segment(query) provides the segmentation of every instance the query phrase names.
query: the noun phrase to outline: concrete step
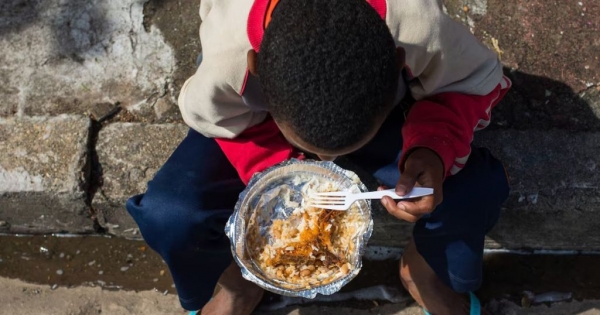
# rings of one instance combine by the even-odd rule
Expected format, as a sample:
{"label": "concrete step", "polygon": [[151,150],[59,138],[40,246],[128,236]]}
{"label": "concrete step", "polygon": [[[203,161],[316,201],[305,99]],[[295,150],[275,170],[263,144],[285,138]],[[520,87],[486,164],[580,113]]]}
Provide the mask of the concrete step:
{"label": "concrete step", "polygon": [[100,131],[96,148],[101,169],[101,178],[102,183],[94,197],[92,203],[100,224],[107,229],[109,233],[128,237],[139,238],[137,226],[124,208],[125,202],[131,196],[144,192],[147,184],[186,135],[188,128],[182,125],[127,123],[116,123],[108,126]]}
{"label": "concrete step", "polygon": [[92,221],[89,217],[89,208],[86,204],[86,184],[89,178],[88,147],[90,121],[87,117],[62,115],[51,118],[42,117],[17,119],[13,118],[0,119],[0,232],[21,233],[46,233],[66,231],[73,233],[86,233],[93,232]]}
{"label": "concrete step", "polygon": [[476,143],[489,148],[505,163],[512,187],[511,196],[505,205],[501,220],[496,228],[490,235],[495,247],[516,248],[576,249],[581,250],[600,249],[600,155],[600,133],[568,132],[559,130],[549,131],[493,131],[482,133],[476,139]]}
{"label": "concrete step", "polygon": [[[512,189],[509,199],[505,204],[499,223],[490,234],[486,244],[486,248],[501,248],[520,249],[524,248],[566,250],[591,250],[600,248],[600,171],[600,158],[596,153],[600,148],[600,133],[592,132],[540,131],[495,130],[477,133],[475,140],[476,145],[489,148],[505,165],[509,175]],[[395,247],[403,244],[410,238],[410,225],[390,219],[385,211],[375,211],[375,230],[370,244]]]}
{"label": "concrete step", "polygon": [[[475,144],[487,147],[504,162],[511,179],[512,191],[503,211],[502,217],[496,229],[491,233],[487,248],[524,248],[585,250],[600,249],[600,198],[598,192],[600,185],[600,173],[596,170],[600,165],[600,157],[594,153],[600,151],[600,133],[589,132],[495,130],[477,133]],[[186,126],[147,125],[141,124],[115,123],[100,132],[97,149],[103,172],[103,185],[93,201],[94,208],[101,214],[103,224],[114,234],[134,237],[135,226],[122,207],[127,197],[144,191],[146,183],[170,154],[185,134]],[[370,245],[397,247],[406,243],[411,234],[411,225],[394,219],[377,206],[374,210],[375,229]]]}
{"label": "concrete step", "polygon": [[[64,232],[81,233],[93,231],[93,222],[88,216],[89,202],[99,223],[112,234],[139,238],[135,224],[124,210],[124,203],[129,196],[144,192],[146,185],[184,137],[188,129],[185,125],[172,124],[112,123],[100,130],[95,149],[101,171],[101,179],[90,178],[88,153],[90,120],[80,116],[59,116],[52,118],[10,118],[0,120],[0,194],[0,219],[3,231],[18,233]],[[600,132],[590,132],[493,130],[476,133],[475,144],[487,147],[504,162],[511,180],[512,190],[498,225],[489,235],[488,248],[524,248],[568,250],[600,250],[600,174],[597,170],[600,164],[600,157],[596,154],[600,149]],[[375,230],[370,245],[400,248],[411,236],[411,225],[391,218],[381,207],[374,207]],[[358,171],[365,181],[374,187],[372,180]],[[100,182],[100,187],[89,187],[94,183]]]}

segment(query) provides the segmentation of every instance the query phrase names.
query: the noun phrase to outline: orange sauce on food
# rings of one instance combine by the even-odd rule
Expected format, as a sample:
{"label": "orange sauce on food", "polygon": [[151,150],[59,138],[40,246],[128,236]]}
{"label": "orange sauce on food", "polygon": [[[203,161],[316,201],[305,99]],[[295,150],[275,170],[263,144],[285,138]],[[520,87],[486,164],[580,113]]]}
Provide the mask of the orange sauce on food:
{"label": "orange sauce on food", "polygon": [[[278,249],[276,255],[266,262],[269,265],[273,266],[295,264],[293,265],[304,264],[320,266],[321,265],[326,266],[340,264],[340,258],[334,252],[332,240],[336,227],[334,218],[344,213],[340,211],[322,210],[319,216],[314,216],[311,221],[307,212],[303,212],[303,218],[307,224],[305,228],[300,233],[298,242],[290,243],[287,247]],[[276,231],[280,230],[274,226],[272,231]],[[272,236],[277,238],[277,235]]]}

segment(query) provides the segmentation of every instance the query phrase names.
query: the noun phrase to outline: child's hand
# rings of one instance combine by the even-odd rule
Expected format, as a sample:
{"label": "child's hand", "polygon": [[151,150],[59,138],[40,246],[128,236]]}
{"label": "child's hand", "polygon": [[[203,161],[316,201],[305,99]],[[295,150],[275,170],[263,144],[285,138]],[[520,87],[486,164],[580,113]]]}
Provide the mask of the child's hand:
{"label": "child's hand", "polygon": [[434,195],[422,197],[416,199],[404,200],[397,203],[390,197],[385,197],[380,200],[389,213],[398,218],[411,222],[416,222],[420,217],[433,211],[442,201],[442,185],[444,177],[444,168],[443,163],[439,156],[432,150],[424,148],[418,148],[409,155],[405,162],[404,172],[402,173],[395,190],[398,195],[404,195],[408,192],[415,186],[429,187],[434,189]]}

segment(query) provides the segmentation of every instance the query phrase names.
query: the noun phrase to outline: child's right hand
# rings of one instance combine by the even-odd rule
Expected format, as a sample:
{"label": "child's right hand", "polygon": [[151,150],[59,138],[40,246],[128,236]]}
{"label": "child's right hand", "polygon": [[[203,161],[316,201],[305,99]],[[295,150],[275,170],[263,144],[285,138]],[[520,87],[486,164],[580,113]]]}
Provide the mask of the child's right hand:
{"label": "child's right hand", "polygon": [[410,200],[403,200],[397,203],[391,197],[384,197],[380,200],[389,213],[398,218],[411,222],[415,222],[424,215],[432,212],[443,200],[442,187],[444,176],[444,166],[440,157],[432,150],[425,148],[418,148],[409,154],[405,162],[404,169],[396,186],[396,193],[401,196],[411,191],[413,187],[417,186],[424,187],[430,187],[434,189],[434,194],[432,195]]}

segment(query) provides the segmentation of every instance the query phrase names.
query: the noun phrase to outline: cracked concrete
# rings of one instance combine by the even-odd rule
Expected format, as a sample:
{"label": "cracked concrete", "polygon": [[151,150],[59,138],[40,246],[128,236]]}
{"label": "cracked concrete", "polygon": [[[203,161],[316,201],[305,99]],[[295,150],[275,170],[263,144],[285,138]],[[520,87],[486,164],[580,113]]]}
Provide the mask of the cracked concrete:
{"label": "cracked concrete", "polygon": [[[33,116],[56,117],[62,114],[89,115],[94,119],[87,144],[91,153],[83,163],[93,167],[77,192],[77,204],[61,204],[79,215],[91,209],[93,217],[111,233],[130,236],[135,226],[124,210],[123,203],[127,197],[144,191],[146,183],[186,133],[175,103],[180,86],[195,70],[195,59],[201,48],[198,37],[198,0],[136,0],[99,2],[66,0],[6,0],[0,7],[0,117],[27,119]],[[598,4],[588,1],[561,6],[555,3],[527,2],[523,0],[449,0],[444,3],[449,14],[468,25],[475,34],[499,53],[506,66],[506,74],[513,80],[514,86],[505,99],[494,111],[490,130],[476,134],[476,140],[490,147],[506,161],[516,184],[502,221],[488,245],[494,247],[596,248],[599,241],[592,222],[597,210],[598,177],[585,175],[596,163],[596,134],[600,129],[600,95],[597,56]],[[60,205],[53,197],[43,201],[47,179],[26,167],[16,168],[12,159],[1,159],[0,187],[5,193],[2,202],[16,204],[14,195],[31,196],[41,205]],[[410,237],[410,225],[393,222],[383,213],[377,212],[373,244],[399,247]],[[86,218],[85,228],[48,226],[47,231],[89,232],[92,219]],[[545,233],[558,229],[571,236],[560,241],[544,237]],[[25,156],[32,159],[29,149],[20,151],[7,145],[7,157]],[[50,174],[54,181],[69,186],[73,178],[59,172]],[[579,213],[586,219],[585,228],[573,229]],[[64,141],[65,155],[74,153],[71,143],[59,137],[57,141]],[[531,222],[539,222],[536,229],[527,228]],[[35,147],[36,141],[28,138],[29,146]],[[519,235],[517,227],[528,232]],[[562,179],[568,187],[556,183]],[[570,161],[570,170],[563,168]],[[122,122],[136,122],[132,126]],[[33,222],[38,218],[26,217]]]}
{"label": "cracked concrete", "polygon": [[136,123],[114,123],[101,130],[97,144],[98,160],[101,166],[101,185],[92,202],[92,206],[101,226],[107,229],[109,233],[122,236],[133,237],[141,237],[136,232],[137,225],[125,210],[124,205],[128,198],[145,191],[147,182],[151,180],[158,170],[185,136],[188,128],[182,125],[155,124],[151,125]]}
{"label": "cracked concrete", "polygon": [[171,97],[170,82],[175,67],[174,50],[165,42],[159,30],[154,27],[146,31],[143,26],[143,10],[144,0],[110,1],[77,1],[65,0],[39,1],[8,0],[3,2],[1,15],[11,17],[1,23],[0,30],[0,96],[4,100],[0,105],[0,114],[4,116],[14,115],[21,116],[72,114],[87,114],[97,103],[119,103],[124,107],[150,119],[156,119],[153,106],[160,97]]}
{"label": "cracked concrete", "polygon": [[85,202],[85,192],[89,174],[87,162],[88,154],[88,134],[90,127],[90,120],[80,116],[61,115],[53,118],[38,117],[34,118],[0,118],[0,182],[0,218],[8,224],[0,228],[0,232],[25,233],[42,233],[66,231],[84,233],[93,232],[92,223],[88,216],[88,208]]}

